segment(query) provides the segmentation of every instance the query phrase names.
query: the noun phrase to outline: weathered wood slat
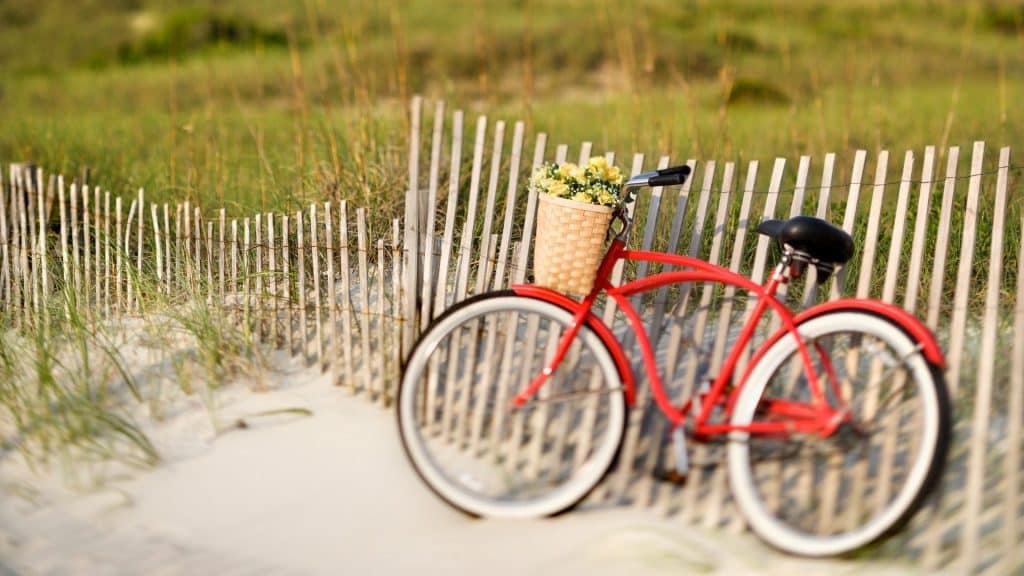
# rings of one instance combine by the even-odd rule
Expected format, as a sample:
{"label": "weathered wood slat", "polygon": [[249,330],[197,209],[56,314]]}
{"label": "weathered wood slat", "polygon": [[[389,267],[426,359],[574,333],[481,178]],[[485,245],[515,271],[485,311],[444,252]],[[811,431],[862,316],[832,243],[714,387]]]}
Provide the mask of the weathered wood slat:
{"label": "weathered wood slat", "polygon": [[373,382],[371,368],[371,350],[369,337],[370,325],[370,311],[367,252],[368,248],[368,240],[365,209],[360,208],[356,210],[357,230],[358,270],[359,277],[360,325],[359,323],[361,350],[360,364],[362,379],[360,386],[371,401],[376,399],[376,387]]}
{"label": "weathered wood slat", "polygon": [[[162,290],[162,284],[164,279],[163,262],[162,238],[160,229],[157,206],[155,203],[151,203],[150,205],[154,239],[156,272],[158,281],[157,289]],[[88,254],[85,259],[88,264]],[[86,286],[88,289],[88,281],[86,281]]]}
{"label": "weathered wood slat", "polygon": [[385,330],[384,326],[385,314],[385,244],[383,238],[378,238],[376,246],[377,253],[376,264],[376,277],[375,328],[376,352],[374,358],[377,370],[375,379],[377,391],[376,401],[386,405],[388,401],[388,388],[386,363],[387,355],[385,347]]}
{"label": "weathered wood slat", "polygon": [[[856,215],[858,211],[859,199],[864,167],[866,159],[866,151],[858,149],[855,154],[846,201],[842,228],[849,234],[853,235],[854,231]],[[835,300],[841,297],[845,287],[848,268],[844,267],[833,275],[829,300]]]}
{"label": "weathered wood slat", "polygon": [[[537,195],[536,191],[530,190],[528,194],[528,198],[518,259],[518,266],[517,271],[514,275],[514,283],[524,282],[527,274],[529,259],[533,246],[532,242],[536,216]],[[547,137],[545,133],[539,133],[536,138],[533,159],[531,166],[531,175],[534,170],[543,163]]]}
{"label": "weathered wood slat", "polygon": [[476,214],[478,209],[479,194],[487,120],[485,116],[479,116],[477,122],[471,176],[469,204],[466,213],[466,219],[463,224],[459,253],[459,266],[455,291],[455,302],[460,301],[466,297],[469,281],[470,267],[473,251],[473,240],[475,233]]}
{"label": "weathered wood slat", "polygon": [[[87,305],[91,302],[90,296],[92,292],[93,281],[92,276],[92,241],[91,237],[93,232],[90,217],[91,204],[90,201],[91,195],[89,187],[83,184],[81,191],[82,191],[82,249],[83,271],[82,302],[86,304],[85,309],[92,310],[92,306]],[[159,267],[160,259],[158,259],[158,269]],[[153,225],[156,226],[155,220]]]}
{"label": "weathered wood slat", "polygon": [[971,293],[971,280],[977,228],[979,199],[981,188],[984,151],[985,147],[983,142],[975,142],[973,147],[967,201],[964,213],[962,238],[958,260],[959,264],[953,302],[950,342],[949,346],[947,379],[952,399],[958,399],[961,372],[963,365],[966,328],[968,317],[968,303]]}
{"label": "weathered wood slat", "polygon": [[923,161],[913,237],[913,242],[909,262],[909,268],[903,306],[912,315],[916,310],[923,266],[924,252],[927,239],[927,229],[932,187],[933,183],[935,146],[928,146],[925,150]]}
{"label": "weathered wood slat", "polygon": [[285,309],[283,324],[287,349],[291,355],[295,355],[294,338],[294,323],[293,318],[295,305],[293,275],[291,269],[291,256],[289,226],[290,217],[286,214],[281,214],[282,243],[282,272],[285,283],[284,291],[285,295],[284,305]]}
{"label": "weathered wood slat", "polygon": [[[135,284],[141,282],[143,274],[143,248],[145,212],[144,190],[141,187],[138,191],[137,208],[138,219],[137,226],[136,261],[136,275],[134,279]],[[135,304],[135,310],[141,310],[141,298],[137,298]]]}
{"label": "weathered wood slat", "polygon": [[[693,180],[691,176],[679,188],[666,250],[669,254],[676,254],[687,210],[687,205]],[[658,290],[655,298],[653,318],[663,318],[665,314],[669,291],[667,286]],[[652,327],[651,337],[653,341],[658,341],[664,326],[663,322],[655,322]],[[696,164],[695,160],[689,159],[686,165],[691,169],[691,174],[695,173]]]}
{"label": "weathered wood slat", "polygon": [[300,356],[304,364],[308,363],[309,357],[308,349],[309,335],[307,321],[306,261],[306,246],[303,227],[304,215],[300,209],[295,215],[296,225],[296,240],[297,260],[296,264],[298,312],[299,319],[298,326],[299,331],[297,341]]}
{"label": "weathered wood slat", "polygon": [[[2,288],[3,301],[11,305],[14,300],[12,287],[13,281],[14,271],[10,261],[10,252],[9,248],[10,242],[8,231],[7,215],[10,209],[6,192],[6,187],[0,173],[0,258],[2,258],[2,271],[0,271],[0,278],[2,278]],[[6,309],[10,312],[15,312],[10,308]]]}
{"label": "weathered wood slat", "polygon": [[[81,303],[82,273],[79,240],[79,187],[76,182],[72,182],[70,189],[70,226],[69,230],[71,237],[71,265],[73,280],[73,288],[70,292],[73,296],[76,303]],[[3,200],[3,186],[2,177],[0,177],[0,211],[7,212]],[[0,242],[6,242],[6,228],[0,216]],[[140,211],[140,216],[144,216],[144,212]],[[0,285],[0,290],[4,290],[4,286]],[[142,257],[141,252],[139,256],[139,263]],[[141,244],[141,230],[140,232],[140,246]],[[7,245],[3,245],[4,251]]]}
{"label": "weathered wood slat", "polygon": [[432,319],[432,307],[435,290],[443,291],[443,287],[435,287],[436,270],[435,247],[435,229],[442,143],[443,143],[444,101],[438,101],[435,106],[431,144],[430,170],[429,175],[427,205],[425,213],[424,232],[422,239],[424,243],[424,257],[422,291],[420,302],[420,330],[425,330]]}
{"label": "weathered wood slat", "polygon": [[[334,238],[333,231],[333,219],[330,202],[324,202],[325,239],[326,247],[326,293],[329,321],[330,325],[327,367],[331,370],[333,384],[337,382],[337,361],[340,355],[340,350],[338,318],[337,286],[335,272]],[[401,347],[401,342],[396,343]]]}
{"label": "weathered wood slat", "polygon": [[1020,568],[1021,555],[1020,548],[1022,539],[1021,532],[1022,520],[1019,513],[1021,502],[1021,444],[1019,440],[1024,434],[1024,216],[1021,217],[1021,237],[1019,245],[1015,310],[1013,324],[1013,342],[1011,368],[1009,382],[1009,396],[1006,415],[1008,422],[1006,435],[1007,441],[1007,450],[1003,467],[1004,481],[1002,495],[1003,516],[1002,521],[1003,525],[1000,537],[1002,550],[1008,573]]}
{"label": "weathered wood slat", "polygon": [[[947,256],[950,243],[943,241],[936,241],[934,250],[932,276],[929,290],[926,322],[933,331],[937,330],[942,306],[941,306]],[[950,238],[952,213],[957,181],[957,172],[959,151],[959,147],[952,147],[948,150],[946,174],[941,202],[939,223],[937,235],[938,239]]]}
{"label": "weathered wood slat", "polygon": [[[405,212],[405,237],[406,263],[405,267],[407,287],[405,308],[410,327],[418,327],[417,300],[420,293],[418,289],[421,277],[420,260],[420,226],[419,179],[418,166],[420,147],[420,126],[422,110],[422,97],[414,96],[411,103],[411,112],[409,148],[409,179],[406,193]],[[407,331],[403,347],[403,353],[410,351],[417,331],[411,328]]]}
{"label": "weathered wood slat", "polygon": [[489,285],[489,269],[494,265],[488,258],[492,252],[490,244],[493,224],[504,139],[505,123],[499,120],[495,125],[490,166],[490,173],[483,216],[483,227],[480,236],[479,263],[477,267],[475,294],[483,293]]}
{"label": "weathered wood slat", "polygon": [[[243,219],[243,247],[241,255],[242,269],[242,293],[243,297],[242,310],[243,326],[246,331],[251,330],[253,317],[252,310],[252,290],[251,292],[252,281],[251,250],[252,252],[250,218]],[[300,249],[300,260],[302,256],[302,252]]]}
{"label": "weathered wood slat", "polygon": [[[641,380],[637,393],[637,407],[630,416],[622,446],[617,474],[610,483],[608,497],[620,502],[625,500],[633,474],[634,462],[636,457],[637,445],[642,426],[641,418],[646,401],[650,394],[649,386],[644,386]],[[630,171],[630,176],[643,173],[644,155],[638,153],[633,155]],[[614,312],[613,303],[609,303],[605,310],[605,318],[611,319]],[[626,204],[627,213],[631,216],[636,212],[636,201]],[[620,281],[624,271],[624,266],[617,266],[615,271]]]}
{"label": "weathered wood slat", "polygon": [[319,221],[316,209],[316,203],[310,205],[309,213],[310,221],[310,231],[309,235],[310,247],[310,256],[312,263],[315,327],[315,341],[316,363],[322,372],[326,367],[324,361],[323,324],[320,255],[322,244]]}
{"label": "weathered wood slat", "polygon": [[[828,212],[835,159],[835,154],[830,153],[825,156],[822,172],[821,183],[815,215],[818,219],[829,220]],[[818,275],[816,267],[810,267],[805,273],[803,307],[806,308],[817,302],[819,286],[817,279]]]}
{"label": "weathered wood slat", "polygon": [[[946,526],[944,517],[946,508],[945,487],[940,485],[929,509],[925,511],[928,517],[926,521],[927,528],[924,533],[924,548],[922,554],[922,564],[925,569],[935,570],[939,565],[942,543]],[[928,299],[927,324],[933,331],[937,331],[942,305],[942,296],[947,255],[950,242],[939,240],[935,243],[932,276]],[[946,176],[943,190],[937,239],[951,238],[951,222],[957,176],[959,148],[953,147],[948,150]]]}
{"label": "weathered wood slat", "polygon": [[[962,566],[968,571],[978,565],[980,554],[979,545],[981,526],[980,519],[983,503],[987,448],[991,421],[1000,307],[1000,292],[1002,281],[1003,248],[1006,209],[1010,148],[1003,148],[1000,152],[992,223],[989,264],[977,382],[975,393],[967,472],[965,517],[961,541],[962,551]],[[1019,444],[1019,437],[1010,436],[1010,441]],[[972,185],[975,177],[980,171],[972,169]],[[1020,419],[1022,415],[1010,413],[1010,418]]]}
{"label": "weathered wood slat", "polygon": [[[119,313],[123,311],[122,287],[122,255],[124,251],[124,247],[122,231],[122,219],[123,205],[121,197],[119,195],[115,200],[115,207],[116,220],[114,241],[115,265],[115,272],[114,309],[115,313]],[[44,262],[44,279],[45,277],[45,259]]]}
{"label": "weathered wood slat", "polygon": [[884,197],[888,164],[888,151],[883,150],[878,155],[873,189],[865,239],[860,258],[860,268],[856,292],[857,297],[864,298],[869,297],[874,274],[874,267],[878,243],[878,232],[881,222],[881,210]]}
{"label": "weathered wood slat", "polygon": [[505,275],[509,257],[509,251],[513,228],[513,221],[519,185],[519,176],[525,126],[523,122],[515,122],[510,159],[509,174],[505,206],[504,220],[502,228],[500,245],[498,252],[496,270],[494,277],[493,289],[498,290],[506,285]]}
{"label": "weathered wood slat", "polygon": [[218,266],[219,300],[220,304],[226,304],[225,278],[226,270],[226,261],[225,257],[226,253],[226,211],[222,208],[219,212],[219,225],[218,229],[219,235],[219,244],[218,249],[219,253]]}
{"label": "weathered wood slat", "polygon": [[[748,167],[747,175],[743,190],[743,195],[728,269],[739,274],[742,263],[744,246],[749,229],[749,217],[759,164],[757,161],[751,161]],[[730,328],[733,324],[732,314],[736,292],[735,286],[730,285],[724,288],[723,301],[712,356],[710,374],[719,374],[724,360]],[[717,526],[726,518],[726,487],[726,471],[724,466],[717,466],[710,481],[711,489],[706,517],[706,525]],[[739,518],[738,512],[733,512],[734,524]]]}
{"label": "weathered wood slat", "polygon": [[442,313],[447,307],[447,298],[449,294],[449,270],[451,263],[455,220],[458,201],[460,168],[461,164],[463,123],[463,114],[461,110],[456,110],[453,115],[451,162],[449,170],[449,184],[440,256],[438,267],[438,276],[436,292],[432,311],[430,315],[431,321]]}
{"label": "weathered wood slat", "polygon": [[[342,314],[342,353],[344,365],[345,379],[344,384],[352,394],[356,391],[356,383],[354,371],[352,332],[354,321],[352,311],[352,284],[350,278],[351,269],[350,258],[350,243],[348,230],[348,206],[346,201],[341,201],[339,213],[339,245],[341,274]],[[285,278],[288,278],[288,272],[285,268]]]}

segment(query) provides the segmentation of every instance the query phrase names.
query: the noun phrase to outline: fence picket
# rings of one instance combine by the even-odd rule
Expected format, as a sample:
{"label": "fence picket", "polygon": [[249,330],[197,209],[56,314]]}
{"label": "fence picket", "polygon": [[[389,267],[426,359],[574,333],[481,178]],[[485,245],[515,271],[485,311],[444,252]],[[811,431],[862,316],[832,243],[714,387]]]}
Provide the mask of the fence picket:
{"label": "fence picket", "polygon": [[[75,303],[81,303],[81,288],[82,282],[80,248],[79,243],[79,223],[78,219],[79,209],[79,187],[77,182],[72,182],[70,189],[70,212],[71,260],[70,265],[72,269],[73,285],[73,290],[69,291],[74,295]],[[2,178],[0,178],[0,211],[5,211],[2,198],[2,191],[3,187]],[[0,229],[0,242],[5,235]],[[0,286],[1,291],[4,286]],[[143,214],[140,209],[140,215]]]}
{"label": "fence picket", "polygon": [[[742,263],[744,246],[749,226],[749,216],[759,163],[752,160],[749,165],[731,254],[729,268],[733,272],[739,273]],[[719,374],[724,360],[725,350],[732,321],[733,302],[736,291],[735,285],[725,286],[723,297],[723,305],[719,317],[718,327],[711,356],[710,374]],[[706,525],[718,526],[725,516],[726,497],[726,478],[724,466],[717,466],[712,473],[708,511],[706,515]],[[726,188],[723,184],[723,195]]]}
{"label": "fence picket", "polygon": [[370,314],[367,253],[368,245],[365,209],[360,208],[356,210],[357,228],[357,241],[359,276],[360,320],[360,331],[362,354],[360,360],[362,378],[361,387],[372,402],[377,398],[372,380],[369,334],[370,324]]}
{"label": "fence picket", "polygon": [[298,210],[295,216],[296,224],[297,278],[297,288],[299,321],[298,326],[299,331],[297,341],[301,357],[304,364],[308,364],[309,359],[308,342],[307,305],[306,278],[306,246],[304,236],[304,216],[302,210]]}
{"label": "fence picket", "polygon": [[338,350],[339,345],[336,282],[334,260],[333,219],[330,202],[324,202],[325,239],[326,245],[326,294],[330,327],[330,339],[328,348],[329,354],[329,359],[327,363],[331,371],[331,378],[333,383],[337,383],[337,359],[339,355]]}
{"label": "fence picket", "polygon": [[38,264],[36,268],[40,273],[40,282],[41,290],[37,292],[38,296],[37,314],[40,312],[40,305],[43,311],[47,309],[47,300],[49,292],[48,264],[46,234],[46,217],[47,211],[45,207],[45,191],[42,185],[42,169],[37,171],[36,195],[38,199],[38,224],[36,240],[37,244]]}
{"label": "fence picket", "polygon": [[[626,432],[623,441],[617,475],[610,484],[609,492],[607,496],[621,502],[625,500],[629,486],[629,482],[633,476],[633,466],[636,455],[638,439],[642,425],[636,413],[642,414],[642,408],[636,408],[629,419]],[[637,153],[633,155],[630,172],[631,176],[642,173],[645,158],[643,154]],[[639,386],[637,392],[637,401],[636,406],[643,407],[648,393],[647,386]],[[612,318],[614,313],[613,302],[609,301],[604,312],[606,321]],[[624,266],[617,265],[613,273],[617,281],[621,280],[624,270]],[[637,206],[635,201],[625,205],[627,212],[631,217],[635,212]],[[564,156],[563,145],[559,145],[556,151],[556,155]]]}
{"label": "fence picket", "polygon": [[1004,558],[1003,569],[1004,573],[1012,573],[1020,569],[1021,519],[1019,514],[1021,499],[1021,445],[1018,440],[1024,435],[1024,366],[1024,216],[1021,220],[1021,239],[1019,245],[1016,298],[1013,326],[1013,342],[1011,366],[1009,382],[1009,397],[1006,415],[1008,422],[1006,437],[1008,441],[1003,473],[1005,478],[1002,497],[1003,523],[1001,536]]}
{"label": "fence picket", "polygon": [[226,211],[222,208],[219,212],[219,245],[218,249],[219,253],[218,268],[219,298],[219,303],[226,304],[225,280],[226,264],[225,258],[226,222]]}
{"label": "fence picket", "polygon": [[[432,307],[434,295],[436,273],[435,250],[435,231],[441,150],[443,141],[444,105],[443,101],[438,101],[435,107],[431,146],[430,170],[428,184],[428,193],[424,236],[424,257],[420,320],[420,331],[425,330],[432,318]],[[443,291],[444,286],[435,288],[439,291]],[[395,241],[394,248],[399,245]]]}
{"label": "fence picket", "polygon": [[967,308],[970,292],[973,259],[975,246],[978,207],[983,167],[984,142],[975,142],[973,147],[967,199],[964,215],[962,239],[959,255],[959,263],[953,303],[950,344],[949,345],[947,381],[950,387],[951,398],[957,399],[961,374],[968,312]]}
{"label": "fence picket", "polygon": [[509,176],[505,206],[504,222],[502,228],[501,239],[493,287],[496,290],[506,286],[505,274],[508,261],[515,209],[519,184],[519,176],[525,126],[523,122],[515,122],[510,160]]}
{"label": "fence picket", "polygon": [[386,358],[384,321],[385,307],[385,294],[384,259],[385,255],[384,238],[378,238],[377,244],[376,280],[377,286],[376,315],[375,329],[377,374],[375,381],[378,387],[376,401],[388,405],[388,395],[386,377]]}
{"label": "fence picket", "polygon": [[[263,237],[263,214],[257,212],[254,217],[254,250],[255,286],[254,303],[256,310],[261,312],[266,309],[265,304],[264,292],[263,261],[264,252]],[[263,340],[266,333],[264,326],[263,314],[260,312],[254,320],[256,336],[258,340]]]}
{"label": "fence picket", "polygon": [[[144,208],[144,191],[141,187],[138,191],[138,202],[137,211],[138,215],[137,230],[136,261],[136,276],[133,283],[141,282],[143,272],[143,246],[145,213]],[[141,298],[142,294],[140,292],[135,301],[135,311],[141,310]]]}
{"label": "fence picket", "polygon": [[[983,503],[987,445],[990,429],[991,409],[995,367],[1000,305],[1000,289],[1002,281],[1003,243],[1010,149],[1002,147],[999,157],[996,191],[993,209],[989,265],[985,306],[974,408],[969,445],[969,459],[967,470],[965,517],[961,541],[962,552],[961,559],[964,569],[969,570],[978,565],[981,518]],[[976,174],[979,189],[981,166],[977,170],[972,168],[972,185]],[[1019,437],[1010,436],[1010,443],[1019,443]],[[1020,414],[1011,414],[1011,418],[1020,418]]]}
{"label": "fence picket", "polygon": [[[866,150],[856,150],[853,167],[851,172],[849,188],[847,196],[842,227],[846,232],[852,236],[854,232],[855,220],[858,210],[860,190],[862,183],[863,172],[866,159]],[[841,296],[846,283],[848,267],[844,267],[832,276],[831,284],[830,299],[835,300]]]}
{"label": "fence picket", "polygon": [[449,175],[449,187],[445,213],[444,228],[440,246],[441,250],[438,268],[438,277],[433,309],[430,316],[432,320],[441,314],[447,306],[447,299],[449,292],[449,271],[451,264],[455,218],[458,201],[460,168],[461,164],[463,128],[463,114],[462,110],[456,110],[453,114],[452,142]]}
{"label": "fence picket", "polygon": [[[156,272],[158,281],[157,286],[158,290],[162,290],[162,286],[164,278],[163,261],[162,239],[159,222],[158,211],[158,207],[155,203],[151,203],[150,205],[154,239]],[[88,256],[85,261],[88,262]],[[85,283],[88,287],[88,282]]]}
{"label": "fence picket", "polygon": [[215,285],[213,279],[213,242],[214,222],[211,220],[206,223],[206,269],[207,273],[206,292],[208,304],[214,304],[214,289]]}
{"label": "fence picket", "polygon": [[285,284],[284,288],[285,298],[284,306],[285,310],[283,326],[287,349],[292,356],[295,352],[294,329],[295,290],[293,290],[293,277],[291,269],[291,255],[289,226],[290,218],[288,214],[280,215],[282,242],[282,273]]}
{"label": "fence picket", "polygon": [[[533,190],[529,190],[522,235],[517,261],[518,263],[517,270],[513,277],[514,283],[521,283],[525,281],[530,253],[532,252],[533,229],[535,224],[537,199],[537,193]],[[545,133],[539,133],[536,137],[533,160],[531,166],[531,172],[543,163],[547,137]]]}
{"label": "fence picket", "polygon": [[[2,287],[3,301],[11,305],[14,300],[12,288],[12,282],[14,271],[11,265],[9,251],[10,239],[8,233],[7,215],[9,210],[13,213],[9,206],[6,190],[1,173],[0,175],[0,258],[2,258],[2,264],[0,264],[0,279],[2,279]],[[12,313],[12,319],[15,315],[12,309],[8,306],[7,310]]]}
{"label": "fence picket", "polygon": [[461,301],[467,294],[470,270],[470,263],[472,259],[472,250],[482,166],[485,134],[487,121],[485,116],[479,116],[477,121],[471,177],[469,204],[466,213],[466,219],[463,224],[461,240],[459,250],[459,267],[455,290],[455,302]]}
{"label": "fence picket", "polygon": [[409,150],[409,180],[406,193],[405,210],[405,237],[406,263],[405,267],[407,284],[405,310],[411,329],[407,330],[403,346],[403,354],[411,349],[416,332],[417,320],[417,299],[420,293],[418,289],[420,285],[420,221],[419,178],[418,169],[420,146],[420,126],[422,111],[422,98],[418,95],[413,97],[411,104]]}
{"label": "fence picket", "polygon": [[929,145],[925,150],[923,161],[911,253],[908,261],[910,266],[907,278],[907,284],[903,307],[912,315],[916,309],[923,265],[923,255],[927,236],[927,225],[933,181],[935,148]]}
{"label": "fence picket", "polygon": [[[342,314],[342,328],[343,348],[342,353],[346,380],[344,384],[348,387],[350,393],[354,393],[356,389],[356,383],[353,370],[352,328],[353,318],[351,307],[352,299],[351,293],[352,289],[350,279],[351,268],[350,263],[350,246],[347,215],[348,213],[347,202],[343,200],[340,205],[339,214],[339,244],[341,275],[341,292],[343,301]],[[287,269],[284,270],[285,277],[288,277]]]}
{"label": "fence picket", "polygon": [[90,219],[90,189],[87,185],[83,185],[81,189],[82,193],[82,249],[83,271],[82,302],[87,305],[85,308],[91,311],[92,306],[88,306],[93,288],[92,271],[92,254],[91,250],[92,244],[91,236],[92,232],[92,225]]}
{"label": "fence picket", "polygon": [[[946,175],[943,190],[937,239],[935,244],[932,275],[929,292],[927,312],[927,324],[933,331],[937,330],[942,306],[943,288],[947,255],[950,242],[943,240],[951,237],[951,222],[957,176],[959,149],[952,146],[948,151]],[[924,543],[922,554],[922,564],[925,569],[936,569],[940,562],[941,547],[945,532],[945,488],[941,484],[937,489],[931,504],[931,510],[925,512],[928,516],[926,529],[923,535]]]}
{"label": "fence picket", "polygon": [[312,261],[315,323],[315,341],[316,362],[321,371],[325,371],[323,336],[322,293],[321,289],[320,250],[322,245],[320,235],[320,227],[316,209],[317,205],[313,202],[310,206],[310,228],[309,237],[310,257]]}
{"label": "fence picket", "polygon": [[113,242],[108,238],[108,246],[113,245],[114,257],[115,265],[113,298],[114,302],[112,308],[115,313],[121,312],[121,299],[122,289],[121,285],[122,275],[122,246],[121,242],[122,234],[122,199],[118,196],[115,200],[115,224]]}
{"label": "fence picket", "polygon": [[492,252],[490,245],[494,216],[499,176],[501,167],[501,157],[503,148],[505,123],[499,120],[495,125],[492,149],[492,154],[485,206],[483,217],[483,227],[480,236],[479,262],[475,287],[475,294],[482,293],[489,284],[489,271],[492,265],[487,256]]}

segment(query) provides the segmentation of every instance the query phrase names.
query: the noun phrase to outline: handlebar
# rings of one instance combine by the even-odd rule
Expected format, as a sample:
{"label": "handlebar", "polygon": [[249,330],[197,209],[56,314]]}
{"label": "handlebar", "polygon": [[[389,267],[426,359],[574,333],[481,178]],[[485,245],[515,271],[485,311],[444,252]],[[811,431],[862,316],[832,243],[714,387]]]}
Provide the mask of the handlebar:
{"label": "handlebar", "polygon": [[622,228],[616,233],[616,238],[624,242],[628,237],[632,224],[631,208],[626,208],[634,204],[637,189],[643,187],[654,187],[680,185],[686,181],[692,170],[689,165],[680,165],[659,170],[642,173],[630,177],[623,186],[625,193],[622,204],[616,214],[616,219],[622,223]]}
{"label": "handlebar", "polygon": [[687,165],[680,165],[655,171],[638,174],[632,177],[625,183],[624,187],[629,188],[649,186],[653,187],[660,186],[665,186],[680,185],[684,183],[691,172],[691,168]]}

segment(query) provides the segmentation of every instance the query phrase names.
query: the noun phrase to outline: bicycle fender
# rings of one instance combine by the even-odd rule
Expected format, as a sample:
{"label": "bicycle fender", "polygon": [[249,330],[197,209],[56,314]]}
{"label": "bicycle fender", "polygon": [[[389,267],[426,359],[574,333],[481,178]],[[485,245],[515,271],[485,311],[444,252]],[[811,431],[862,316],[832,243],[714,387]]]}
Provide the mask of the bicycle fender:
{"label": "bicycle fender", "polygon": [[[634,406],[636,393],[634,377],[630,363],[620,344],[608,326],[597,316],[590,312],[585,319],[586,325],[593,330],[607,347],[619,371],[625,393],[627,405]],[[581,303],[574,300],[565,295],[547,288],[534,285],[512,285],[512,291],[519,296],[542,300],[560,307],[574,314],[580,309]]]}
{"label": "bicycle fender", "polygon": [[817,305],[807,309],[796,315],[794,321],[798,326],[802,322],[821,315],[832,312],[853,309],[876,314],[894,322],[900,326],[915,340],[920,343],[924,355],[927,360],[940,368],[946,368],[945,356],[934,335],[920,320],[900,307],[877,300],[852,298],[838,300]]}

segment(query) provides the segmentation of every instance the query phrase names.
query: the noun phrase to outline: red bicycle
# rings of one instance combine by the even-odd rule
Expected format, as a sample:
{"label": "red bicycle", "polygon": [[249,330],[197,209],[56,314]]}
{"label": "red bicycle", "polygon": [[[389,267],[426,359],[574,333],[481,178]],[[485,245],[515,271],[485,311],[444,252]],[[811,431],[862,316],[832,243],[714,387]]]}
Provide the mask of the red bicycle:
{"label": "red bicycle", "polygon": [[[636,342],[656,405],[671,424],[675,472],[684,477],[689,469],[687,439],[698,442],[724,441],[732,495],[754,532],[771,545],[796,555],[817,556],[845,554],[881,539],[908,521],[940,478],[949,442],[951,411],[942,372],[945,356],[930,331],[904,310],[872,299],[842,299],[795,312],[776,296],[781,287],[815,266],[819,282],[852,257],[854,244],[848,234],[822,220],[802,216],[761,222],[758,231],[779,241],[783,256],[764,286],[728,270],[688,256],[627,249],[633,219],[627,207],[641,187],[683,184],[690,172],[688,166],[635,175],[624,184],[624,201],[612,221],[621,224],[598,270],[594,288],[580,301],[536,285],[516,285],[510,290],[477,295],[454,306],[425,330],[406,363],[397,402],[399,431],[408,457],[422,479],[447,503],[473,516],[517,518],[549,516],[568,510],[585,498],[613,467],[622,446],[629,406],[636,401],[636,377],[622,342]],[[663,382],[658,362],[671,374],[680,355],[652,345],[640,313],[630,300],[666,288],[685,300],[693,283],[720,286],[727,297],[748,293],[746,318],[717,374],[695,389],[681,405],[673,404]],[[614,266],[623,261],[658,263],[664,271],[619,285],[612,284]],[[627,317],[629,330],[617,335],[595,312],[595,305],[610,300]],[[771,326],[755,347],[754,335],[764,323]],[[690,354],[706,368],[706,350]]]}

